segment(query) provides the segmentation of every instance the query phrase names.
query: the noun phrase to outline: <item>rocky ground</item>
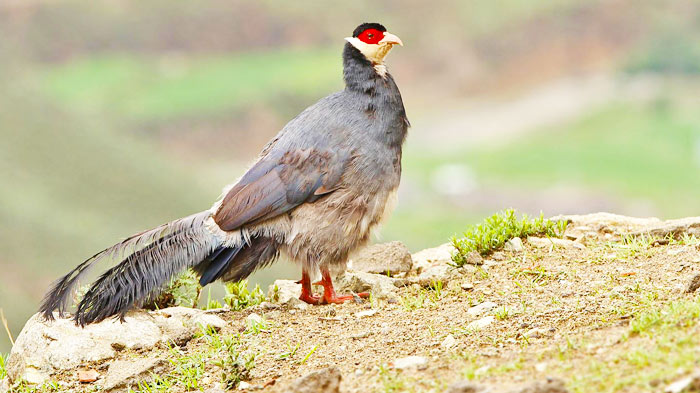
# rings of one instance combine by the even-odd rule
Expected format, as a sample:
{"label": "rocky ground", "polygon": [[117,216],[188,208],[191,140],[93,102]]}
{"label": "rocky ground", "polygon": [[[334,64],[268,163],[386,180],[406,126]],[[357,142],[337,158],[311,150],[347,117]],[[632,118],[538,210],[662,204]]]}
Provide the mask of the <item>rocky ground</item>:
{"label": "rocky ground", "polygon": [[[511,240],[504,249],[482,259],[477,254],[462,269],[450,267],[451,246],[445,245],[411,255],[399,242],[374,246],[356,258],[351,270],[335,281],[346,291],[372,291],[370,300],[340,305],[307,306],[297,300],[299,285],[281,280],[269,292],[270,301],[236,312],[225,309],[203,311],[178,308],[131,314],[124,323],[109,321],[80,330],[63,319],[50,324],[33,317],[18,339],[6,368],[16,391],[127,391],[203,391],[212,393],[230,390],[276,392],[588,392],[692,391],[700,388],[700,296],[695,292],[700,284],[700,218],[666,221],[600,214],[559,218],[571,221],[563,239],[530,238]],[[0,387],[0,391],[9,389],[9,378]],[[36,385],[18,382],[23,378]]]}

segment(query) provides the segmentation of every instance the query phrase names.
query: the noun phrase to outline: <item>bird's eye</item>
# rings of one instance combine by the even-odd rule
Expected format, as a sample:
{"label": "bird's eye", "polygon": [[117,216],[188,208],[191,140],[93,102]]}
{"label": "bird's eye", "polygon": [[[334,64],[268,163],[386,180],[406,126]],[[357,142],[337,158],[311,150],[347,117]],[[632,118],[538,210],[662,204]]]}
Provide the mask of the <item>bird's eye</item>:
{"label": "bird's eye", "polygon": [[369,44],[376,44],[383,38],[383,34],[381,31],[374,29],[368,29],[359,34],[358,36],[358,40],[359,39],[363,42]]}

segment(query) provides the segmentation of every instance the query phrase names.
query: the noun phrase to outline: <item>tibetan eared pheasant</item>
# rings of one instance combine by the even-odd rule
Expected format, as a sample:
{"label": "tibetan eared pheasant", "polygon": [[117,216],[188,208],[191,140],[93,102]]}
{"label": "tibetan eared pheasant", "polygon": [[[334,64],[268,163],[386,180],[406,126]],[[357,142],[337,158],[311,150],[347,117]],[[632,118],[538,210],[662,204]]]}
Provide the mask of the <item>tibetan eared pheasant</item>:
{"label": "tibetan eared pheasant", "polygon": [[[344,270],[350,254],[368,242],[371,232],[392,210],[400,180],[402,147],[409,126],[399,89],[386,69],[384,59],[394,45],[402,45],[401,40],[378,23],[364,23],[356,28],[347,41],[342,54],[345,89],[325,97],[290,121],[263,149],[254,165],[236,182],[224,189],[221,199],[210,209],[134,235],[111,247],[96,254],[53,283],[40,308],[45,318],[52,319],[54,310],[64,313],[74,287],[91,266],[104,259],[121,261],[98,277],[83,296],[74,315],[75,322],[82,326],[114,316],[122,318],[128,310],[153,300],[173,278],[190,268],[199,274],[201,286],[217,280],[237,281],[245,278],[258,269],[272,264],[281,254],[302,265],[302,300],[311,304],[341,303],[354,297],[335,295],[330,271]],[[313,295],[310,277],[319,273],[324,291],[321,296]]]}

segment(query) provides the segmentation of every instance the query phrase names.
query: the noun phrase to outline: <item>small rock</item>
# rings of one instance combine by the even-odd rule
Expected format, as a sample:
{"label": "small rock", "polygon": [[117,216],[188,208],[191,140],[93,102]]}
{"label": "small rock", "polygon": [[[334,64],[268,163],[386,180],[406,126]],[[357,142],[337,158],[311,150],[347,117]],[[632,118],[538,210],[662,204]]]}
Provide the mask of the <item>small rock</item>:
{"label": "small rock", "polygon": [[467,325],[466,329],[469,331],[475,331],[480,330],[488,326],[494,322],[495,318],[494,316],[488,316],[472,322]]}
{"label": "small rock", "polygon": [[372,334],[370,333],[372,332],[367,331],[360,333],[351,335],[350,338],[353,339],[363,339],[368,337]]}
{"label": "small rock", "polygon": [[351,261],[350,269],[356,271],[379,274],[387,274],[391,276],[401,273],[410,271],[413,265],[411,254],[407,247],[401,242],[396,241],[388,243],[372,245],[361,250],[357,256]]}
{"label": "small rock", "polygon": [[414,368],[418,370],[423,370],[427,368],[427,362],[428,362],[427,358],[420,356],[410,356],[394,360],[394,369],[401,370],[410,369]]}
{"label": "small rock", "polygon": [[472,382],[467,380],[462,380],[464,381],[459,381],[450,385],[446,393],[486,393],[491,390],[484,386],[476,384]]}
{"label": "small rock", "polygon": [[482,256],[476,251],[471,251],[466,255],[465,260],[466,265],[467,264],[474,265],[482,265],[484,264],[484,260]]}
{"label": "small rock", "polygon": [[495,261],[503,261],[507,259],[505,254],[503,252],[499,251],[492,253],[491,258]]}
{"label": "small rock", "polygon": [[237,387],[240,390],[247,390],[252,388],[254,386],[249,383],[244,381],[240,381]]}
{"label": "small rock", "polygon": [[690,293],[695,292],[699,287],[700,289],[700,274],[696,274],[696,275],[692,277],[685,290],[686,293]]}
{"label": "small rock", "polygon": [[125,316],[124,322],[114,319],[110,319],[81,328],[75,325],[73,319],[61,318],[55,313],[55,321],[47,321],[39,314],[34,315],[26,324],[17,339],[8,360],[7,369],[10,383],[21,378],[36,384],[44,383],[51,374],[64,370],[74,369],[85,363],[102,361],[116,357],[118,349],[147,350],[163,342],[173,342],[182,346],[201,330],[201,326],[209,326],[219,329],[227,323],[214,314],[208,314],[204,311],[182,307],[175,307],[151,312],[140,310],[132,311]]}
{"label": "small rock", "polygon": [[98,379],[99,375],[99,373],[95,370],[91,369],[89,370],[79,370],[78,373],[78,379],[80,383],[89,383],[94,382]]}
{"label": "small rock", "polygon": [[529,338],[539,338],[543,337],[549,332],[545,329],[538,328],[534,328],[532,329],[531,329],[525,333],[525,336]]}
{"label": "small rock", "polygon": [[378,310],[374,309],[369,309],[371,310],[367,310],[359,312],[354,315],[358,318],[370,317],[378,313]]}
{"label": "small rock", "polygon": [[672,383],[665,388],[664,393],[680,393],[687,392],[696,391],[700,390],[700,370],[696,370],[693,374],[687,377],[678,380]]}
{"label": "small rock", "polygon": [[306,304],[301,300],[299,298],[301,294],[301,284],[299,284],[295,281],[289,280],[276,280],[273,284],[269,286],[268,295],[272,302],[282,305],[285,305],[289,308],[295,309],[299,308],[303,309]]}
{"label": "small rock", "polygon": [[335,367],[324,368],[306,375],[296,380],[283,391],[290,393],[340,393],[340,385],[342,377],[340,371]]}
{"label": "small rock", "polygon": [[394,283],[395,279],[383,275],[360,272],[352,272],[346,271],[343,275],[339,276],[336,281],[336,291],[343,292],[351,291],[356,293],[363,292],[371,292],[373,296],[379,299],[390,298],[394,298],[397,288]]}
{"label": "small rock", "polygon": [[423,250],[412,255],[413,265],[414,269],[421,271],[430,266],[437,265],[446,264],[452,261],[452,255],[455,251],[455,250],[451,243],[446,243],[437,247]]}
{"label": "small rock", "polygon": [[260,325],[263,321],[263,317],[255,313],[250,313],[246,318],[246,323],[247,325],[256,324]]}
{"label": "small rock", "polygon": [[520,252],[524,250],[522,240],[518,237],[516,237],[509,240],[505,243],[504,248],[507,251],[516,252]]}
{"label": "small rock", "polygon": [[538,381],[530,383],[512,390],[510,393],[568,393],[568,392],[563,381],[555,378],[549,378],[545,381]]}
{"label": "small rock", "polygon": [[487,301],[482,303],[481,303],[468,309],[467,314],[475,317],[478,316],[482,315],[499,306],[494,302]]}
{"label": "small rock", "polygon": [[461,289],[465,291],[471,291],[474,289],[474,285],[470,283],[466,282],[461,284]]}
{"label": "small rock", "polygon": [[[486,374],[491,368],[491,366],[487,365],[486,365],[479,368],[474,371],[475,375],[480,376]],[[485,355],[488,356],[494,356],[492,355]]]}
{"label": "small rock", "polygon": [[281,305],[265,301],[261,303],[257,306],[264,310],[277,310],[281,307],[279,306]]}
{"label": "small rock", "polygon": [[535,370],[541,373],[547,370],[547,365],[545,362],[541,362],[536,364],[535,365]]}
{"label": "small rock", "polygon": [[452,266],[446,265],[438,265],[430,267],[424,271],[418,276],[417,281],[418,284],[423,287],[427,287],[433,285],[438,282],[440,282],[444,285],[448,284],[449,281],[459,275]]}
{"label": "small rock", "polygon": [[31,385],[38,385],[42,384],[47,380],[47,376],[39,370],[29,365],[25,370],[23,376],[22,374],[22,379],[26,382]]}
{"label": "small rock", "polygon": [[[184,345],[198,333],[199,333],[202,327],[215,329],[217,331],[221,330],[227,323],[218,316],[205,311],[186,307],[173,307],[151,312],[156,316],[153,320],[164,335],[164,341],[170,341],[174,342],[178,345]],[[134,348],[127,343],[123,343],[124,348]]]}
{"label": "small rock", "polygon": [[455,346],[456,345],[456,341],[455,337],[451,334],[449,334],[445,338],[440,345],[443,349],[449,349]]}
{"label": "small rock", "polygon": [[153,373],[156,373],[165,369],[167,362],[161,359],[147,358],[140,359],[120,360],[112,362],[109,366],[103,388],[108,391],[118,389],[125,390],[131,386],[135,386],[144,381],[150,379]]}

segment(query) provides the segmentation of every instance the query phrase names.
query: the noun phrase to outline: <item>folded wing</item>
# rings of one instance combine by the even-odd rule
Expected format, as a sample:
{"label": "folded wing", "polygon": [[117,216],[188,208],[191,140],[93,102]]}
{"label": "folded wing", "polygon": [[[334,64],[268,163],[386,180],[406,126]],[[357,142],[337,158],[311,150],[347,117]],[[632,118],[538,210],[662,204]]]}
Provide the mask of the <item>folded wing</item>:
{"label": "folded wing", "polygon": [[256,224],[283,214],[304,203],[310,203],[340,187],[342,176],[347,168],[350,155],[312,148],[287,151],[282,154],[271,154],[263,158],[250,169],[242,178],[225,196],[214,217],[215,222],[224,230],[231,231],[246,225]]}

